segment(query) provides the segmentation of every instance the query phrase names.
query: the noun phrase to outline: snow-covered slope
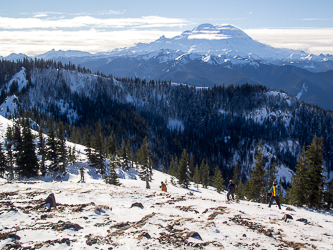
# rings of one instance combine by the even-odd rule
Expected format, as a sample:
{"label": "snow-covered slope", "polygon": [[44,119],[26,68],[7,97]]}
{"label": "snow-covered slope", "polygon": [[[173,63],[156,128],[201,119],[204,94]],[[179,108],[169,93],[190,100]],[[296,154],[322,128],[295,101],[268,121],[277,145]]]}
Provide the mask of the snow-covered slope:
{"label": "snow-covered slope", "polygon": [[[170,176],[154,170],[150,189],[145,189],[145,182],[134,178],[137,174],[133,169],[129,172],[118,171],[123,178],[119,187],[105,184],[101,176],[95,175],[95,170],[90,168],[83,161],[67,168],[69,172],[63,181],[32,180],[8,182],[0,178],[1,191],[0,226],[0,248],[5,249],[16,246],[21,249],[29,247],[43,249],[132,249],[293,249],[297,248],[312,249],[331,249],[333,239],[332,212],[318,211],[283,205],[280,211],[276,205],[269,208],[264,204],[245,201],[226,203],[225,192],[219,194],[210,187],[206,189],[192,185],[188,190],[170,184]],[[55,195],[57,207],[50,210],[43,203],[51,192]],[[86,169],[85,182],[80,183],[79,169],[82,165]],[[168,192],[161,192],[159,186],[161,181],[167,181]],[[293,219],[283,220],[287,214]]]}
{"label": "snow-covered slope", "polygon": [[[332,211],[319,211],[283,205],[281,211],[274,204],[270,209],[264,204],[247,201],[226,202],[226,192],[217,193],[213,187],[203,188],[192,183],[188,190],[171,184],[171,176],[153,169],[153,179],[150,185],[151,189],[145,189],[146,183],[138,178],[138,173],[134,168],[127,171],[117,170],[120,177],[121,186],[106,185],[101,175],[96,173],[96,169],[89,167],[83,146],[67,142],[67,145],[76,149],[79,159],[77,163],[68,165],[65,178],[55,181],[51,177],[10,181],[0,178],[1,191],[0,222],[0,249],[148,249],[294,249],[298,248],[311,249],[331,249],[333,245]],[[2,143],[7,126],[12,126],[12,122],[0,116],[0,137]],[[56,207],[49,208],[45,201],[52,192],[56,198]],[[83,166],[85,170],[85,181],[80,182],[79,170]],[[168,192],[160,191],[160,181],[167,182]]]}

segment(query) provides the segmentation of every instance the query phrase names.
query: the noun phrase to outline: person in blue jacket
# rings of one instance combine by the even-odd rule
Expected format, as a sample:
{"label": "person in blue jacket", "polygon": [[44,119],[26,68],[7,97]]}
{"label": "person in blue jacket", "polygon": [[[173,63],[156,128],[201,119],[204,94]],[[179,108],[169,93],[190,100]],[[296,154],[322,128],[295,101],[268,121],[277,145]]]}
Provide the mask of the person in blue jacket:
{"label": "person in blue jacket", "polygon": [[273,187],[272,185],[271,189],[267,192],[272,194],[270,199],[269,206],[267,207],[271,207],[272,204],[274,200],[275,200],[280,210],[281,208],[279,198],[280,193],[281,195],[281,187],[276,185],[278,184],[275,182],[273,182]]}

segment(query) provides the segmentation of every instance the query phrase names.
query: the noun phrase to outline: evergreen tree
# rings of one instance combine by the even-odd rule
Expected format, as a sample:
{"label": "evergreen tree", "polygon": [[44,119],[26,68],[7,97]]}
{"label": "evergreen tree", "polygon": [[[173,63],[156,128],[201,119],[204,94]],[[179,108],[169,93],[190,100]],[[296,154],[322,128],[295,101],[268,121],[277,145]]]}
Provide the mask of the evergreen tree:
{"label": "evergreen tree", "polygon": [[22,147],[22,138],[21,127],[19,123],[15,123],[13,129],[12,139],[13,145],[13,154],[17,165],[20,166],[21,166],[20,159],[21,159]]}
{"label": "evergreen tree", "polygon": [[244,198],[244,186],[242,182],[242,179],[240,179],[237,186],[236,195],[237,199],[239,199],[243,200]]}
{"label": "evergreen tree", "polygon": [[67,157],[67,153],[66,140],[64,136],[63,124],[61,121],[58,125],[57,135],[57,139],[56,141],[58,145],[57,147],[58,149],[58,154],[59,166],[59,170],[62,175],[66,172],[66,168],[68,160]]}
{"label": "evergreen tree", "polygon": [[326,203],[326,207],[327,209],[331,209],[333,206],[333,180],[332,178],[329,182],[328,180],[327,186],[327,190],[325,198]]}
{"label": "evergreen tree", "polygon": [[38,135],[37,150],[37,154],[40,155],[41,159],[39,164],[39,168],[42,174],[42,176],[46,176],[45,175],[47,171],[46,166],[45,164],[47,155],[46,140],[45,140],[42,128],[40,128],[39,131]]}
{"label": "evergreen tree", "polygon": [[141,166],[139,171],[139,175],[141,179],[142,180],[146,180],[147,177],[150,182],[152,179],[152,162],[150,154],[150,151],[147,140],[147,137],[145,137],[143,141],[142,145],[140,149],[140,162]]}
{"label": "evergreen tree", "polygon": [[306,153],[306,161],[308,165],[308,185],[307,187],[309,191],[308,202],[309,207],[315,207],[320,208],[322,205],[323,194],[323,190],[325,182],[324,169],[323,151],[322,147],[323,143],[323,138],[319,138],[315,135],[312,142],[308,147]]}
{"label": "evergreen tree", "polygon": [[38,175],[38,160],[35,151],[36,146],[34,143],[34,138],[31,131],[30,126],[28,119],[26,119],[24,123],[22,134],[21,150],[19,162],[18,167],[19,173],[21,177],[29,177],[27,178],[33,177]]}
{"label": "evergreen tree", "polygon": [[122,162],[121,163],[122,169],[126,171],[128,171],[130,168],[131,167],[130,162],[130,151],[129,140],[127,146],[124,139],[122,139],[122,147],[120,151],[120,158]]}
{"label": "evergreen tree", "polygon": [[77,161],[79,156],[78,156],[76,151],[76,147],[75,145],[72,147],[68,147],[68,162],[70,162],[73,166]]}
{"label": "evergreen tree", "polygon": [[261,140],[258,146],[257,154],[255,158],[256,160],[255,165],[251,172],[251,178],[252,179],[248,180],[249,184],[248,189],[249,187],[248,193],[249,199],[253,199],[255,201],[260,202],[262,198],[266,195],[265,188],[265,178],[266,174],[264,161],[263,158],[263,144]]}
{"label": "evergreen tree", "polygon": [[10,180],[13,180],[14,178],[14,155],[12,150],[13,140],[13,132],[12,127],[8,126],[7,128],[6,135],[5,145],[7,153],[8,167],[8,169]]}
{"label": "evergreen tree", "polygon": [[309,193],[308,186],[309,181],[308,178],[309,178],[308,173],[308,168],[306,160],[306,153],[305,146],[304,146],[300,155],[297,166],[296,165],[296,170],[292,175],[291,183],[291,187],[288,191],[288,199],[290,204],[293,205],[298,206],[302,206],[306,204],[307,203],[308,193]]}
{"label": "evergreen tree", "polygon": [[223,180],[222,174],[218,166],[217,165],[214,172],[213,185],[216,189],[217,192],[219,193],[226,189],[225,185],[223,184],[224,182],[224,178]]}
{"label": "evergreen tree", "polygon": [[199,185],[201,181],[200,180],[200,173],[198,165],[196,163],[195,171],[194,169],[193,181],[197,186],[198,189],[198,183]]}
{"label": "evergreen tree", "polygon": [[278,173],[277,167],[275,162],[274,161],[271,165],[270,170],[269,168],[268,176],[267,185],[268,187],[272,187],[273,186],[273,182],[275,182],[277,177],[277,173]]}
{"label": "evergreen tree", "polygon": [[190,179],[193,180],[193,178],[195,170],[194,162],[194,158],[193,153],[190,158],[189,165],[189,169]]}
{"label": "evergreen tree", "polygon": [[7,170],[8,166],[7,158],[6,157],[2,147],[2,143],[0,141],[0,177],[4,178],[5,171]]}
{"label": "evergreen tree", "polygon": [[47,160],[51,161],[49,167],[48,165],[49,171],[53,177],[56,177],[59,173],[59,167],[58,150],[58,145],[55,134],[53,126],[53,122],[54,121],[50,120],[48,128],[46,146],[47,144]]}
{"label": "evergreen tree", "polygon": [[179,185],[180,185],[184,188],[188,188],[190,180],[189,168],[188,163],[188,157],[186,149],[184,149],[181,156],[180,163],[178,171],[178,181]]}
{"label": "evergreen tree", "polygon": [[108,147],[107,145],[108,154],[111,155],[116,155],[117,149],[116,142],[116,138],[114,133],[111,133],[109,137],[108,138],[108,143],[107,141]]}
{"label": "evergreen tree", "polygon": [[91,158],[91,135],[90,131],[88,127],[86,127],[84,137],[84,146],[86,146],[86,149],[83,150],[85,151],[90,162]]}
{"label": "evergreen tree", "polygon": [[177,155],[174,159],[174,157],[171,157],[171,160],[170,165],[168,170],[168,174],[171,175],[171,183],[172,185],[176,185],[176,183],[175,179],[178,175],[178,160]]}
{"label": "evergreen tree", "polygon": [[109,163],[107,164],[106,171],[105,176],[104,174],[105,182],[108,184],[110,184],[118,186],[120,185],[119,178],[120,178],[117,173],[116,169],[120,167],[119,166],[120,164],[118,160],[117,162],[114,156],[113,156],[109,159]]}
{"label": "evergreen tree", "polygon": [[93,141],[93,145],[94,151],[91,153],[93,156],[92,160],[91,158],[92,167],[94,167],[99,170],[100,174],[104,174],[105,172],[105,158],[102,136],[101,122],[99,119],[97,126],[95,136],[95,140]]}
{"label": "evergreen tree", "polygon": [[237,186],[238,186],[239,182],[238,177],[239,179],[239,164],[237,163],[234,169],[233,174],[233,179],[232,179],[234,184]]}
{"label": "evergreen tree", "polygon": [[203,159],[201,164],[200,167],[200,177],[201,183],[203,187],[203,188],[207,188],[209,184],[209,167],[207,163],[206,164],[205,159]]}

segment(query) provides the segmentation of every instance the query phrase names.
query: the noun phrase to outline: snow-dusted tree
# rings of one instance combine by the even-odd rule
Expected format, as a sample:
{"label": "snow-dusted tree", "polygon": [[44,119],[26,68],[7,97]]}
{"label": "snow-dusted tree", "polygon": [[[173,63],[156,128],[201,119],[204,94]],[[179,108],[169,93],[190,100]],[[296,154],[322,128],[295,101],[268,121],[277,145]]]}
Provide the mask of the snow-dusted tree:
{"label": "snow-dusted tree", "polygon": [[190,180],[189,166],[188,163],[188,155],[186,149],[184,149],[181,156],[180,163],[178,171],[178,184],[185,188],[188,188]]}
{"label": "snow-dusted tree", "polygon": [[91,166],[94,167],[99,170],[100,174],[104,174],[105,172],[105,156],[103,144],[102,133],[101,122],[99,119],[97,126],[95,135],[95,139],[93,142],[93,147],[94,149],[91,154],[93,155],[93,158],[91,160]]}
{"label": "snow-dusted tree", "polygon": [[5,145],[7,153],[8,167],[9,177],[12,181],[14,178],[14,157],[12,149],[13,141],[13,132],[12,127],[8,126],[7,128],[6,135]]}
{"label": "snow-dusted tree", "polygon": [[106,172],[104,176],[105,181],[107,184],[118,185],[116,186],[120,185],[119,178],[120,178],[117,173],[116,169],[119,168],[120,164],[120,162],[116,160],[114,156],[111,156],[109,160],[109,162],[106,167]]}
{"label": "snow-dusted tree", "polygon": [[58,176],[59,172],[58,145],[56,137],[53,126],[53,122],[52,119],[49,123],[47,135],[47,139],[46,143],[47,147],[47,160],[51,161],[50,162],[50,164],[48,167],[50,174],[54,177]]}
{"label": "snow-dusted tree", "polygon": [[76,147],[75,145],[72,147],[68,147],[68,162],[72,163],[73,165],[77,162],[79,157],[77,153]]}
{"label": "snow-dusted tree", "polygon": [[8,167],[8,164],[7,159],[2,147],[2,143],[0,141],[0,177],[4,178],[4,174]]}
{"label": "snow-dusted tree", "polygon": [[63,125],[63,124],[61,121],[58,125],[57,134],[58,153],[59,165],[59,169],[60,173],[64,174],[66,171],[67,164],[68,160],[67,155],[67,151],[66,140],[64,136]]}
{"label": "snow-dusted tree", "polygon": [[120,151],[119,152],[119,157],[121,161],[121,166],[123,170],[128,171],[130,169],[131,165],[130,158],[131,158],[130,153],[130,149],[129,140],[127,146],[124,139],[122,139],[122,147]]}
{"label": "snow-dusted tree", "polygon": [[28,177],[28,178],[39,175],[38,174],[38,168],[39,168],[37,156],[35,151],[36,147],[35,143],[34,142],[34,138],[31,131],[30,126],[28,119],[27,118],[24,122],[22,134],[22,138],[21,145],[20,147],[21,151],[19,155],[19,159],[18,170],[21,177]]}
{"label": "snow-dusted tree", "polygon": [[142,145],[140,149],[140,162],[139,162],[141,166],[140,165],[139,175],[141,179],[142,180],[146,180],[147,176],[148,177],[148,181],[151,181],[152,179],[152,162],[150,154],[150,151],[147,140],[147,137],[145,137],[143,141]]}
{"label": "snow-dusted tree", "polygon": [[38,135],[37,148],[37,154],[40,155],[41,159],[39,163],[39,169],[44,177],[47,171],[46,166],[45,164],[47,155],[46,140],[45,140],[42,128],[40,128],[39,131]]}

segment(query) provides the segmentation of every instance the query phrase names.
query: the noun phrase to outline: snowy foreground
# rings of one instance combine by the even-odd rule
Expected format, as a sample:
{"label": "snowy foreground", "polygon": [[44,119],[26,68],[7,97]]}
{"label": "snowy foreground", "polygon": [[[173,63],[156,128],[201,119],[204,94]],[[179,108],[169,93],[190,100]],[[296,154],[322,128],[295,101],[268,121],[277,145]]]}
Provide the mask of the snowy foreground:
{"label": "snowy foreground", "polygon": [[[0,220],[0,249],[7,249],[196,249],[333,249],[333,212],[313,211],[303,208],[287,207],[283,205],[280,211],[276,205],[269,209],[267,205],[243,201],[228,204],[225,200],[225,193],[219,194],[212,189],[184,189],[170,185],[170,176],[155,170],[150,189],[145,189],[145,182],[135,178],[136,174],[134,170],[125,173],[120,171],[122,186],[106,185],[101,178],[83,162],[69,167],[69,172],[63,181],[32,180],[8,182],[0,178],[1,193]],[[48,210],[45,200],[53,192],[58,206]],[[85,182],[80,183],[79,169],[83,163],[86,168]],[[168,181],[168,193],[160,192],[159,187],[161,181]],[[291,215],[293,219],[281,220],[286,214]]]}

